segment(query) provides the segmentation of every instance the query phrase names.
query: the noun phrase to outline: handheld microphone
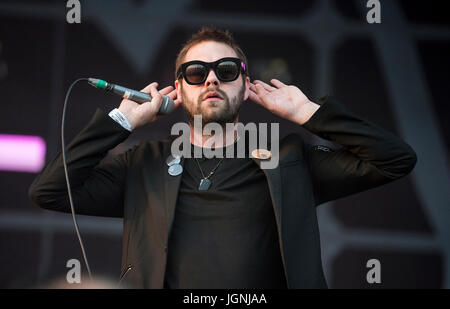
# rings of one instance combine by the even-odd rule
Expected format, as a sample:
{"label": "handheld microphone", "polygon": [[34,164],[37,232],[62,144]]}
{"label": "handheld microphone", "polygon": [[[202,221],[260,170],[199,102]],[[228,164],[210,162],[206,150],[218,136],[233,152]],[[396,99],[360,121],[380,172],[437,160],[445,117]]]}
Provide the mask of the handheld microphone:
{"label": "handheld microphone", "polygon": [[[152,99],[150,95],[145,93],[130,89],[104,81],[104,80],[92,78],[88,78],[88,83],[96,88],[106,90],[104,91],[112,92],[119,95],[124,98],[128,99],[141,104],[145,102],[150,102]],[[158,114],[165,115],[170,113],[174,110],[175,104],[171,98],[167,96],[163,96],[163,100],[160,108]]]}

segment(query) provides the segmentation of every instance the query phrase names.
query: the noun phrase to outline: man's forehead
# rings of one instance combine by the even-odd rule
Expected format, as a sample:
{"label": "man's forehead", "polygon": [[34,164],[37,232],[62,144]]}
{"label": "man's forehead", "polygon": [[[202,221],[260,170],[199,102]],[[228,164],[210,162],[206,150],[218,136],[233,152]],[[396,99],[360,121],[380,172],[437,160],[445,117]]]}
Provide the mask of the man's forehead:
{"label": "man's forehead", "polygon": [[227,57],[238,57],[236,53],[231,46],[224,43],[212,41],[205,41],[195,45],[190,48],[186,54],[184,62],[192,61],[195,60],[199,60],[207,62],[211,62]]}

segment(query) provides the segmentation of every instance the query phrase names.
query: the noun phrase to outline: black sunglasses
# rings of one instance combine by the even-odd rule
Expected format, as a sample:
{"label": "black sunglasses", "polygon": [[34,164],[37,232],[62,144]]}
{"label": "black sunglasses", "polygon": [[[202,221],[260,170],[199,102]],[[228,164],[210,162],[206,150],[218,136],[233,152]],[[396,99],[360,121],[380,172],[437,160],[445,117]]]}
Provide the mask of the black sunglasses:
{"label": "black sunglasses", "polygon": [[188,84],[193,85],[198,85],[203,84],[206,80],[210,70],[213,69],[216,75],[220,81],[225,82],[230,82],[236,80],[239,76],[241,72],[246,74],[247,70],[245,63],[241,59],[237,58],[223,58],[214,62],[192,61],[181,64],[181,65],[177,71],[177,80],[182,76]]}

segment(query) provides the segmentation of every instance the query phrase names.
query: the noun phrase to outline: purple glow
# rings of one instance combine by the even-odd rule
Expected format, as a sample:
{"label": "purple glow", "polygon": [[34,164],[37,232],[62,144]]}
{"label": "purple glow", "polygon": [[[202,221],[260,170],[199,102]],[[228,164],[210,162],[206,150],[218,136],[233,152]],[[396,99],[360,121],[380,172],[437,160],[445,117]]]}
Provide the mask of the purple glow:
{"label": "purple glow", "polygon": [[8,171],[21,172],[37,173],[41,171],[45,163],[46,147],[45,141],[40,137],[36,136],[8,135],[0,134],[0,170]]}
{"label": "purple glow", "polygon": [[244,71],[246,71],[246,66],[244,62],[241,62],[241,66]]}

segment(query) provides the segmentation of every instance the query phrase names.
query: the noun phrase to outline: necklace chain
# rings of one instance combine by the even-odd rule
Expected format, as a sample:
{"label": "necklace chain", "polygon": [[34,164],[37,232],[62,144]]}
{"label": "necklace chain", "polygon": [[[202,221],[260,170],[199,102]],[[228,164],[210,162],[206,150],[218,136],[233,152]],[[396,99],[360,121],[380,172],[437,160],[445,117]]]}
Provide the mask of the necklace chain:
{"label": "necklace chain", "polygon": [[218,168],[224,159],[223,157],[219,162],[213,169],[206,178],[205,176],[199,162],[197,158],[195,158],[196,161],[202,175],[203,179],[209,179],[214,173]]}
{"label": "necklace chain", "polygon": [[[223,161],[224,159],[223,157],[218,163],[212,170],[209,174],[209,175],[205,177],[205,176],[202,169],[200,164],[197,158],[194,157],[196,161],[201,173],[203,178],[202,179],[199,186],[199,190],[205,191],[203,190],[208,190],[211,184],[211,182],[209,179],[215,172],[219,167]],[[235,138],[235,139],[234,143],[235,142],[240,138]]]}

